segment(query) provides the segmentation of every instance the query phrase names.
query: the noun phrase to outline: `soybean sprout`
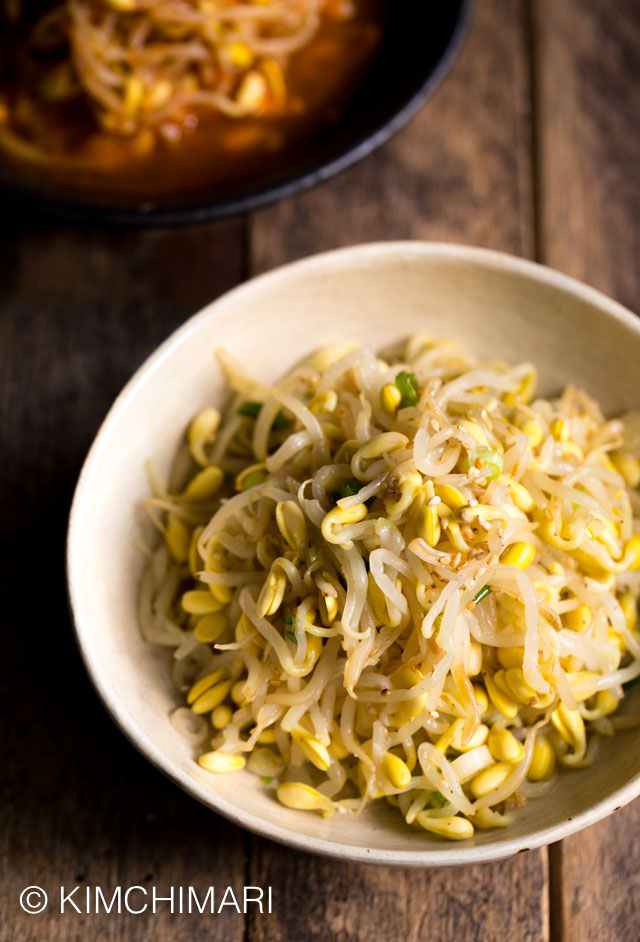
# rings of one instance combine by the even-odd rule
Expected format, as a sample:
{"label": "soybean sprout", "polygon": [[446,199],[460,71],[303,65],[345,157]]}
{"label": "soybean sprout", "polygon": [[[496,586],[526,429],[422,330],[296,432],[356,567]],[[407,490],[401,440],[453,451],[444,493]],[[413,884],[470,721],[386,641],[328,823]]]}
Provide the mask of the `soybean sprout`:
{"label": "soybean sprout", "polygon": [[[289,808],[353,815],[375,800],[391,802],[408,824],[447,839],[468,839],[479,829],[508,826],[517,807],[553,788],[559,770],[590,766],[602,738],[637,721],[619,712],[625,685],[640,676],[638,600],[640,593],[640,440],[638,416],[608,420],[588,394],[570,385],[557,399],[534,398],[536,371],[532,364],[479,363],[456,343],[417,336],[380,357],[365,347],[347,345],[320,350],[292,369],[273,389],[248,377],[225,353],[219,356],[233,394],[224,414],[209,406],[193,418],[168,483],[149,465],[153,495],[146,504],[163,538],[151,555],[140,586],[140,624],[146,640],[174,648],[174,678],[192,714],[206,723],[186,726],[203,768],[217,774],[247,767]],[[175,725],[184,724],[184,705],[175,713]]]}

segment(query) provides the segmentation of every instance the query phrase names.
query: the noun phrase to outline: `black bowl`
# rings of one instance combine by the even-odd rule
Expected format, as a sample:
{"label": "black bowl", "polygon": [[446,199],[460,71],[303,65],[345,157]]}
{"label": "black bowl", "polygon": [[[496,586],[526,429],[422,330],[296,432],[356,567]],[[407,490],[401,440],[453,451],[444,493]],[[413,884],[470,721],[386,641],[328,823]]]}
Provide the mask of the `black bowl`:
{"label": "black bowl", "polygon": [[92,223],[136,225],[172,225],[217,219],[257,209],[324,181],[372,152],[400,129],[434,90],[448,69],[461,42],[469,19],[472,0],[452,0],[436,5],[408,0],[387,0],[382,42],[365,79],[337,122],[298,152],[287,153],[280,166],[270,169],[249,185],[245,181],[152,200],[106,196],[65,187],[0,163],[0,185],[11,200],[26,201],[32,207],[79,221]]}

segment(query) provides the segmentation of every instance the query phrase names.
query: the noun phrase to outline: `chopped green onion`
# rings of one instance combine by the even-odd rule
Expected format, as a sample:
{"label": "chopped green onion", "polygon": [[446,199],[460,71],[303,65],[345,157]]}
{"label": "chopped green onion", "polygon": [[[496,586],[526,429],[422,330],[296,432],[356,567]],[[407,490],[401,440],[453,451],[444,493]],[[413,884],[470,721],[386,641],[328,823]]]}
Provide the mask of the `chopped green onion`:
{"label": "chopped green onion", "polygon": [[411,372],[403,371],[395,377],[395,384],[401,394],[401,400],[398,408],[400,409],[416,405],[419,400],[419,389],[418,380],[415,374]]}
{"label": "chopped green onion", "polygon": [[[333,502],[335,503],[344,498],[353,496],[358,494],[360,490],[364,487],[364,483],[359,481],[354,478],[350,478],[345,481],[340,490],[332,493]],[[375,497],[370,497],[364,502],[368,507],[374,502]]]}
{"label": "chopped green onion", "polygon": [[239,407],[237,411],[239,415],[255,419],[258,417],[262,407],[262,403],[255,401],[244,401]]}
{"label": "chopped green onion", "polygon": [[297,643],[296,624],[296,618],[294,614],[288,614],[283,617],[283,622],[292,627],[285,632],[287,638],[293,642],[291,643]]}
{"label": "chopped green onion", "polygon": [[282,408],[276,414],[275,418],[272,424],[272,428],[279,430],[289,427],[292,423],[290,419],[286,415]]}
{"label": "chopped green onion", "polygon": [[476,462],[480,460],[482,476],[491,481],[495,479],[501,475],[503,470],[503,457],[500,452],[492,449],[482,448],[477,448],[470,451],[463,457],[461,465],[463,472],[467,473],[472,466],[477,467]]}
{"label": "chopped green onion", "polygon": [[260,779],[264,785],[268,785],[272,783],[273,781],[273,777],[271,776],[264,776]]}
{"label": "chopped green onion", "polygon": [[486,585],[475,595],[473,600],[476,604],[480,602],[489,595],[492,591],[491,586]]}
{"label": "chopped green onion", "polygon": [[439,791],[435,791],[430,795],[431,802],[441,808],[445,806],[448,801]]}
{"label": "chopped green onion", "polygon": [[340,493],[340,499],[358,494],[363,484],[354,478],[351,478],[346,480],[342,486]]}
{"label": "chopped green onion", "polygon": [[[257,419],[264,404],[257,401],[245,401],[239,407],[237,411],[239,415],[253,419]],[[291,423],[282,409],[277,412],[273,421],[272,426],[275,430],[280,430],[288,427]]]}

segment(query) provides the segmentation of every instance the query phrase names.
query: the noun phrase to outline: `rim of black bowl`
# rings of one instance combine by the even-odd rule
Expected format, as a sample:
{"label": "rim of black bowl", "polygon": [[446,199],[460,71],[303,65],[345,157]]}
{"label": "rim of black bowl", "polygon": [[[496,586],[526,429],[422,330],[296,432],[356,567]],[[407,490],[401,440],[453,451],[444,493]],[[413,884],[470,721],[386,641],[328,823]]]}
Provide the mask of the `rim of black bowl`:
{"label": "rim of black bowl", "polygon": [[308,165],[277,182],[256,187],[228,197],[198,192],[153,200],[119,202],[120,197],[105,197],[101,199],[91,192],[63,187],[28,174],[13,170],[6,165],[0,167],[0,186],[15,205],[46,215],[61,217],[77,223],[140,227],[185,225],[223,219],[244,214],[288,198],[328,180],[369,155],[396,134],[417,112],[421,106],[434,92],[450,68],[466,34],[475,0],[459,0],[449,33],[435,62],[422,81],[392,114],[382,114],[381,118],[333,156]]}

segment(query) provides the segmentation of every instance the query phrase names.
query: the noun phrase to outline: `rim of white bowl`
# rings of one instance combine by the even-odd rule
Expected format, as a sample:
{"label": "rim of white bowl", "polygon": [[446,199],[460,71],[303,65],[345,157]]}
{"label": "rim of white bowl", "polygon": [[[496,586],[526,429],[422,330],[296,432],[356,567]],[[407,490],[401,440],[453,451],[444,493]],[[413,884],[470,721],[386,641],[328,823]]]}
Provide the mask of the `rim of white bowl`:
{"label": "rim of white bowl", "polygon": [[328,268],[333,272],[373,259],[412,261],[437,258],[476,263],[481,267],[514,272],[579,297],[640,334],[640,318],[601,292],[572,277],[535,262],[490,249],[453,243],[417,241],[389,241],[361,244],[327,251],[286,264],[249,280],[225,293],[183,323],[141,365],[119,393],[101,425],[84,462],[72,500],[67,536],[66,563],[67,588],[75,637],[86,669],[93,685],[108,713],[134,746],[159,770],[191,796],[240,827],[300,851],[366,864],[420,868],[474,864],[499,860],[561,840],[603,819],[640,795],[640,774],[577,816],[527,835],[510,837],[502,831],[495,842],[469,846],[453,844],[449,847],[402,850],[375,849],[301,835],[286,827],[267,822],[258,815],[241,809],[191,778],[168,758],[149,738],[133,716],[123,709],[102,676],[99,662],[93,653],[89,625],[81,623],[76,614],[79,606],[77,589],[82,553],[76,549],[78,509],[91,489],[92,477],[101,465],[101,450],[111,426],[116,423],[143,380],[160,369],[175,347],[200,328],[201,324],[220,313],[230,300],[251,296],[270,283],[297,275],[302,271],[316,272]]}

